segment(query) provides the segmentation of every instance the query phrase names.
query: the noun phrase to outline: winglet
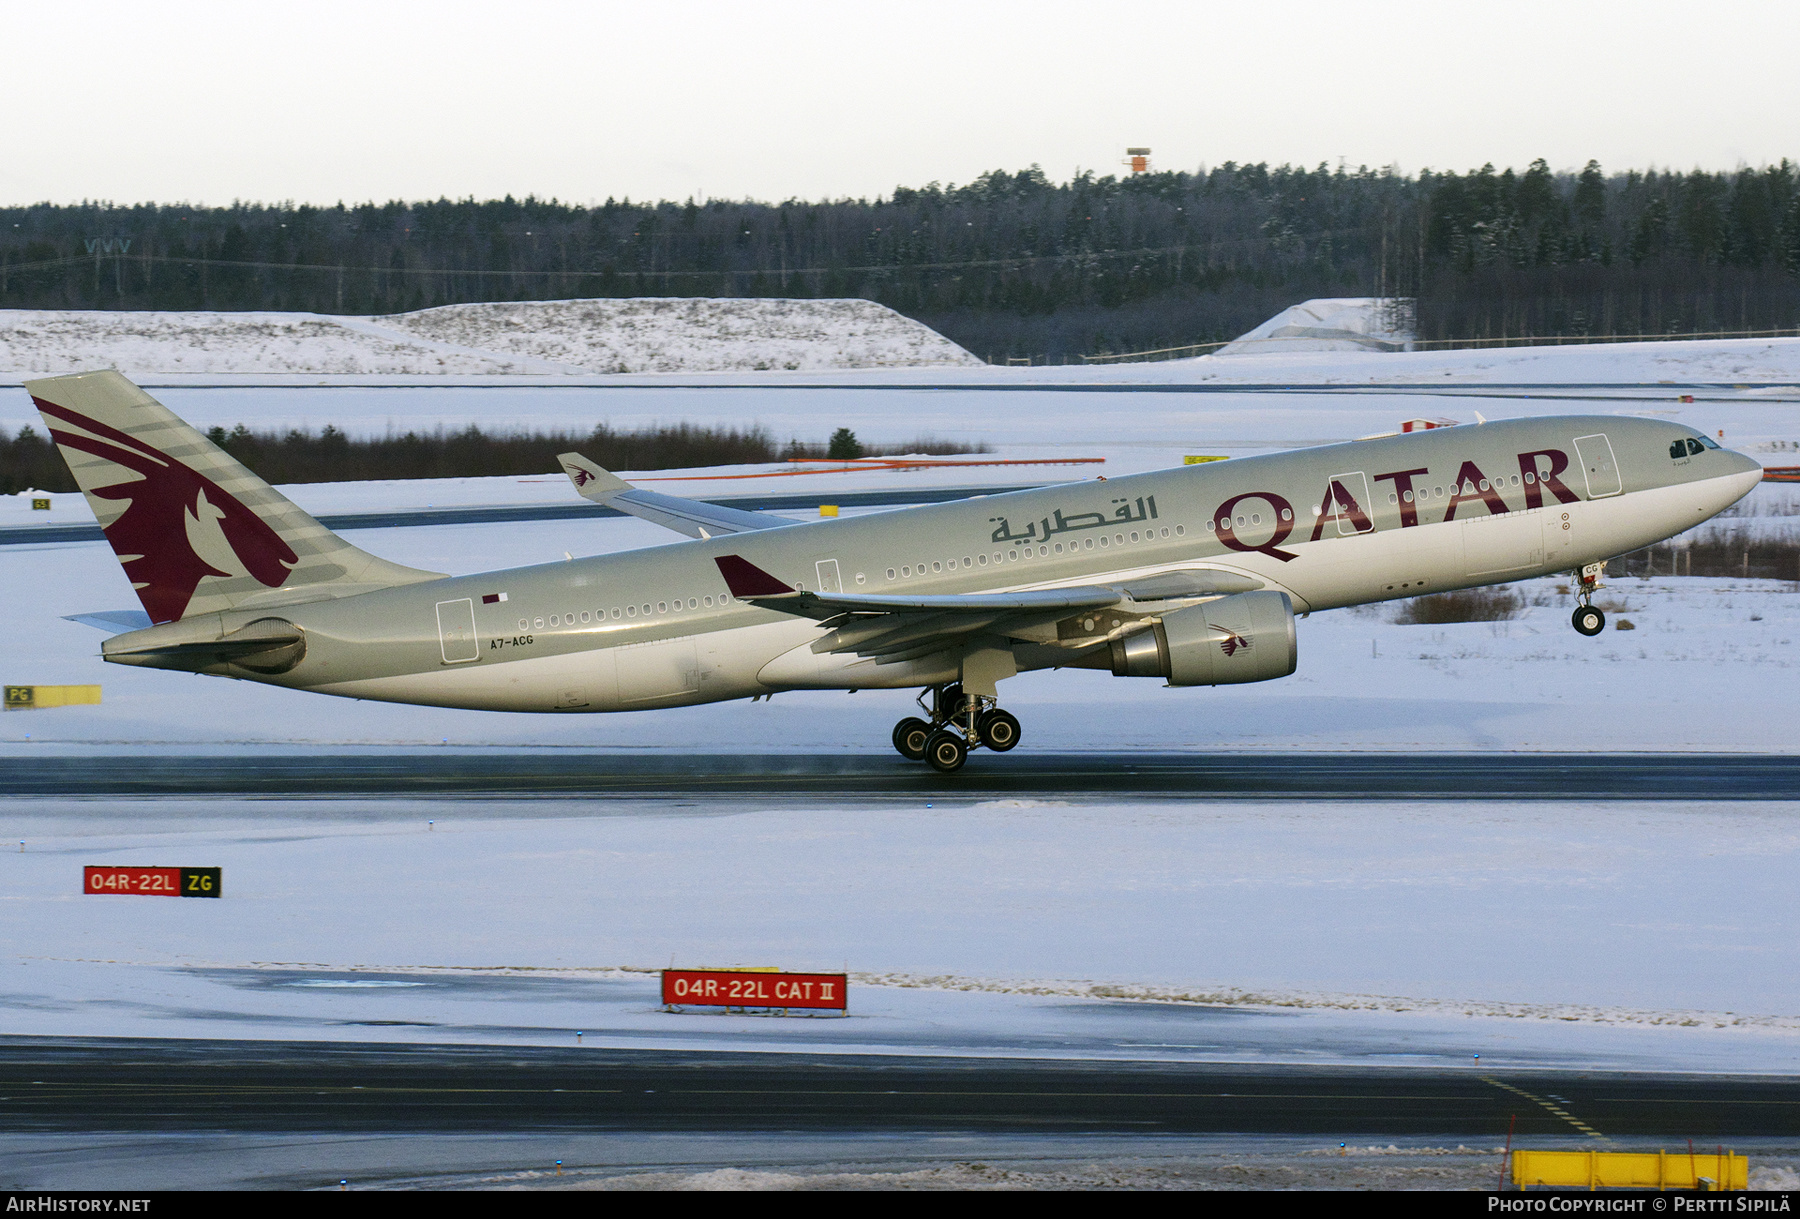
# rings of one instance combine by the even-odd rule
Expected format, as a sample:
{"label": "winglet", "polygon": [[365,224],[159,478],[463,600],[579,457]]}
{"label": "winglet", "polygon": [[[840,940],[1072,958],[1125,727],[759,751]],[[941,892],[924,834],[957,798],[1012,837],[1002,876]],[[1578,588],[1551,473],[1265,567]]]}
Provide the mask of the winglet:
{"label": "winglet", "polygon": [[741,599],[752,599],[788,595],[797,591],[738,555],[715,556],[715,561],[732,595]]}
{"label": "winglet", "polygon": [[621,479],[579,454],[571,452],[559,455],[558,460],[579,494],[593,502],[604,503],[619,493],[634,489],[631,484]]}

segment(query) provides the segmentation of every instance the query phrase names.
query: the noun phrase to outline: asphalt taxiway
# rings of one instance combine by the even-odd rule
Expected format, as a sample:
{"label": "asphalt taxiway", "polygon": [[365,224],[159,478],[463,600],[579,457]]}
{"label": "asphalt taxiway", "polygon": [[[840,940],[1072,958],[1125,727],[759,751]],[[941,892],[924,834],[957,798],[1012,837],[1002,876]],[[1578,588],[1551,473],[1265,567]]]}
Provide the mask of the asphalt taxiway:
{"label": "asphalt taxiway", "polygon": [[258,752],[89,754],[15,752],[0,760],[0,789],[12,796],[336,795],[445,796],[551,795],[772,796],[844,799],[968,795],[1089,795],[1226,800],[1461,801],[1574,799],[1652,801],[1800,801],[1800,755],[1689,753],[1264,753],[1134,752],[974,754],[966,768],[950,776],[886,753],[787,754],[472,750],[446,747],[437,752],[385,750],[272,754]]}
{"label": "asphalt taxiway", "polygon": [[1580,1137],[1601,1145],[1620,1137],[1719,1139],[1800,1136],[1800,1081],[1791,1077],[1492,1073],[1475,1064],[1464,1071],[1328,1069],[1280,1066],[514,1048],[467,1046],[0,1038],[0,1123],[6,1131],[272,1131],[626,1130],[641,1131],[897,1130],[1375,1135],[1503,1135],[1511,1124],[1519,1137]]}

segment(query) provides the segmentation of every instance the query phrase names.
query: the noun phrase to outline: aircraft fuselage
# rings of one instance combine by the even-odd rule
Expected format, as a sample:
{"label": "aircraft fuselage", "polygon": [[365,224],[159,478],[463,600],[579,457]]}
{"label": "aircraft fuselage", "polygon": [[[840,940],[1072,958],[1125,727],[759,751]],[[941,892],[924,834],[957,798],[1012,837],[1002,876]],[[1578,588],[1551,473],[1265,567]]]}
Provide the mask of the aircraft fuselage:
{"label": "aircraft fuselage", "polygon": [[[812,650],[824,626],[733,598],[714,559],[734,554],[792,586],[814,591],[915,596],[969,594],[1116,584],[1173,571],[1204,570],[1289,595],[1296,614],[1567,572],[1676,535],[1735,503],[1760,480],[1760,465],[1717,447],[1671,456],[1697,433],[1673,422],[1618,416],[1575,416],[1468,425],[771,529],[294,603],[242,606],[113,637],[104,647],[109,661],[157,665],[154,648],[193,639],[216,639],[274,614],[305,632],[304,658],[287,672],[259,674],[223,662],[202,671],[353,698],[508,711],[627,711],[734,699],[800,688],[914,687],[957,680],[957,658],[943,654],[888,663]],[[1090,636],[1072,643],[1041,633],[1009,642],[1020,671],[1075,664],[1096,646]],[[1140,625],[1124,607],[1119,630]]]}

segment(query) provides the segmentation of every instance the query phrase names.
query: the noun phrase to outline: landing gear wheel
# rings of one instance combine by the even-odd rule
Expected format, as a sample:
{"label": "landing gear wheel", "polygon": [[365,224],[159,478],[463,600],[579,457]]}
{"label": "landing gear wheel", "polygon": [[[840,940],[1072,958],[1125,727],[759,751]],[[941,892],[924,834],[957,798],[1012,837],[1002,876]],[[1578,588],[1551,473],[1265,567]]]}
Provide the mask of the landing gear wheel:
{"label": "landing gear wheel", "polygon": [[1604,629],[1606,620],[1603,612],[1594,606],[1579,606],[1572,615],[1572,623],[1576,631],[1582,635],[1590,637],[1600,634]]}
{"label": "landing gear wheel", "polygon": [[939,731],[931,736],[925,747],[925,760],[937,771],[947,774],[960,770],[967,758],[968,749],[962,738],[948,731]]}
{"label": "landing gear wheel", "polygon": [[932,728],[928,723],[915,717],[908,717],[898,722],[893,730],[892,739],[895,750],[910,761],[925,760],[927,744],[932,735]]}
{"label": "landing gear wheel", "polygon": [[933,713],[941,720],[955,720],[964,707],[965,700],[961,683],[951,683],[940,688],[937,695]]}
{"label": "landing gear wheel", "polygon": [[986,747],[997,752],[1005,752],[1014,748],[1019,742],[1021,734],[1020,724],[1016,717],[1005,711],[995,708],[982,713],[977,721],[979,739]]}

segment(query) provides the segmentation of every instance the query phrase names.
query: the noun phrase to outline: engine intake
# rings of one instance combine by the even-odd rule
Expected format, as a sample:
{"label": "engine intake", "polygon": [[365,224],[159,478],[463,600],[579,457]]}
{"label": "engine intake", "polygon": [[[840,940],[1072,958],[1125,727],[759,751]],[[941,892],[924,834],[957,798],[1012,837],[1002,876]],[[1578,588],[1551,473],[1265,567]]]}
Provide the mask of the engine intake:
{"label": "engine intake", "polygon": [[1116,676],[1165,678],[1172,687],[1248,683],[1292,675],[1297,666],[1297,643],[1291,599],[1283,592],[1257,591],[1225,597],[1172,612],[1155,625],[1111,642],[1112,673]]}

